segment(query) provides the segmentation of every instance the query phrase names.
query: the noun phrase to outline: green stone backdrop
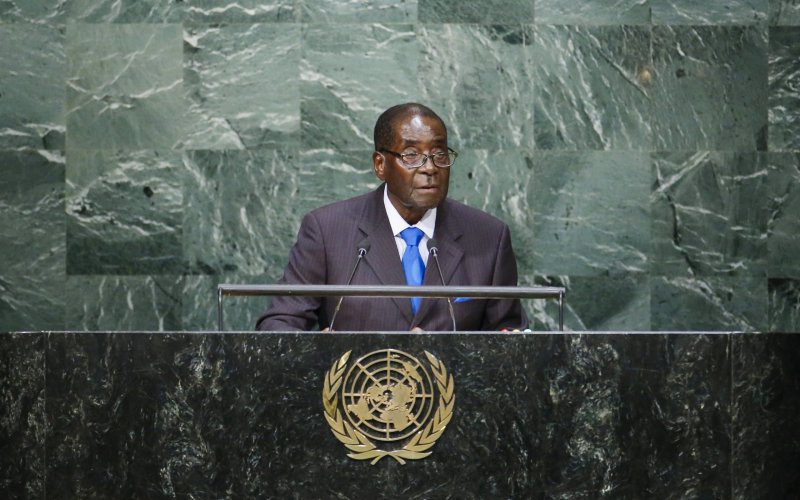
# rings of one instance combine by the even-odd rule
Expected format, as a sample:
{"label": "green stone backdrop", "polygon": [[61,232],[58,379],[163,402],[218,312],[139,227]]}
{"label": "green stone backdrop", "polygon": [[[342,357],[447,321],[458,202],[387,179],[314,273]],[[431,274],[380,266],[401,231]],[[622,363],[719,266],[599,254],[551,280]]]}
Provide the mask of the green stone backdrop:
{"label": "green stone backdrop", "polygon": [[[65,0],[7,0],[0,7],[0,330],[198,330],[215,328],[215,284],[222,282],[270,283],[279,277],[302,214],[311,208],[376,187],[370,164],[371,127],[380,110],[402,101],[421,101],[437,109],[449,124],[452,146],[462,153],[452,175],[452,196],[497,215],[511,225],[523,284],[560,284],[568,287],[568,328],[584,330],[800,330],[800,1],[796,0],[508,0],[237,0]],[[263,299],[228,299],[227,326],[250,330]],[[553,328],[554,304],[528,303],[539,329]]]}

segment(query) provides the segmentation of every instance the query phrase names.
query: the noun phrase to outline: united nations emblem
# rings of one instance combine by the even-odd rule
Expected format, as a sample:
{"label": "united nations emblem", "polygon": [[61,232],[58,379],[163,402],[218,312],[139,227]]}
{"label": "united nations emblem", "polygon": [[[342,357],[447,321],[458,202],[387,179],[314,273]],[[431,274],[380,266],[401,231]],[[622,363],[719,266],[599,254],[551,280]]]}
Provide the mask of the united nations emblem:
{"label": "united nations emblem", "polygon": [[[395,349],[383,349],[366,354],[348,366],[351,350],[339,358],[325,375],[322,394],[325,417],[335,437],[351,452],[348,457],[359,460],[371,460],[373,465],[386,456],[390,456],[402,464],[429,456],[431,448],[443,433],[452,416],[455,401],[453,376],[447,373],[445,366],[432,354],[425,351],[430,369],[413,356]],[[389,449],[379,449],[375,442],[387,443]]]}

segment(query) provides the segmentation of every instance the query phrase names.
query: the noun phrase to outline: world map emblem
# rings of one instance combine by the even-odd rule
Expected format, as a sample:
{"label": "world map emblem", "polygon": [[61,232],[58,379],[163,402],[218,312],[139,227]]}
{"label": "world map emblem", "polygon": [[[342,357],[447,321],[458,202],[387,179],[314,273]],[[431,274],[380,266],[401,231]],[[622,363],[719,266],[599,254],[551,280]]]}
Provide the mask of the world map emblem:
{"label": "world map emblem", "polygon": [[441,436],[452,417],[455,401],[453,378],[441,361],[429,352],[424,351],[427,364],[407,353],[396,349],[384,349],[371,352],[348,364],[352,351],[348,351],[337,360],[325,374],[322,395],[325,417],[334,435],[350,452],[346,455],[357,460],[370,460],[373,465],[385,457],[392,457],[403,465],[408,460],[418,460],[431,455],[430,449]]}

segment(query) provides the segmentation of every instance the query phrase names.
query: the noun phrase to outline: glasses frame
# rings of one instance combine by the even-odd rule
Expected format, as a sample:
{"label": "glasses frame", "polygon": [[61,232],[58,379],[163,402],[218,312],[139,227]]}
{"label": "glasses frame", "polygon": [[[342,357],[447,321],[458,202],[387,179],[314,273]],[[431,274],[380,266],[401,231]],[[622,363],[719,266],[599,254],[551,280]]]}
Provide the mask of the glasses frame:
{"label": "glasses frame", "polygon": [[[424,166],[430,158],[432,164],[436,167],[446,169],[451,167],[455,162],[458,156],[458,153],[449,147],[447,149],[452,159],[450,165],[444,166],[437,165],[433,157],[434,155],[419,153],[399,153],[386,149],[381,148],[378,152],[385,153],[389,153],[401,159],[401,164],[408,170],[415,170]],[[409,154],[419,154],[423,156],[423,160],[418,166],[409,166],[404,157]]]}

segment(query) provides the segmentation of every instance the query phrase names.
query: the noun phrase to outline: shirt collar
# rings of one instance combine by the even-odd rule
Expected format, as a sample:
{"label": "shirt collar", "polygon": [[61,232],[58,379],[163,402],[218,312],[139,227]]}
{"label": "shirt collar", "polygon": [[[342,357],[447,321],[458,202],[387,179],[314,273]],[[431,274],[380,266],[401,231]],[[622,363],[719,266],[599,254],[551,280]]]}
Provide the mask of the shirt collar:
{"label": "shirt collar", "polygon": [[[386,212],[394,235],[398,236],[400,232],[411,226],[403,218],[391,202],[388,196],[388,186],[385,186],[383,199]],[[433,208],[426,211],[422,218],[413,226],[421,229],[428,239],[432,238],[434,233],[436,220],[437,208]]]}

